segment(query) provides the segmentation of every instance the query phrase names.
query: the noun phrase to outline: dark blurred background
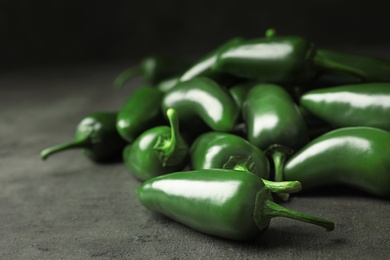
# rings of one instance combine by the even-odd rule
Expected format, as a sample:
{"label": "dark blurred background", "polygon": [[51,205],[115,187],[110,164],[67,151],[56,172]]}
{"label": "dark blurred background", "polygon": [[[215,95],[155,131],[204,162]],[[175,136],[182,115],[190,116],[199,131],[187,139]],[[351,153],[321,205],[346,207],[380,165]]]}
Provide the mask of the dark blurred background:
{"label": "dark blurred background", "polygon": [[390,1],[344,0],[309,0],[293,1],[263,0],[253,1],[243,0],[207,1],[203,0],[193,1],[168,0],[162,1],[151,0],[135,1],[119,0],[115,1],[93,0],[58,0],[54,1],[44,0],[0,0],[0,67],[12,69],[23,67],[42,67],[78,63],[121,62],[134,61],[150,54],[159,54],[174,55],[191,58],[196,58],[209,51],[228,39],[235,36],[252,37],[262,36],[267,28],[274,27],[281,34],[296,34],[308,37],[319,46],[353,51],[374,56],[384,55],[389,57],[390,35]]}

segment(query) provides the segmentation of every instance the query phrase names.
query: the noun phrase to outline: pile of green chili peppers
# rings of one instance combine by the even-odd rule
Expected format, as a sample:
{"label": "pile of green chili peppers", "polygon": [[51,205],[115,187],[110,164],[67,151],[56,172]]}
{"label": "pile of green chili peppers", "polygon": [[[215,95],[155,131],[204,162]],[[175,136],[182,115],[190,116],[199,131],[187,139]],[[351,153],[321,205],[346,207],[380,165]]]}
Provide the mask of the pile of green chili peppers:
{"label": "pile of green chili peppers", "polygon": [[272,217],[286,217],[320,226],[329,231],[334,229],[334,222],[288,209],[276,204],[274,200],[287,201],[291,193],[317,189],[334,185],[346,185],[364,192],[368,195],[388,199],[390,194],[390,61],[318,48],[306,38],[298,36],[277,36],[275,30],[269,29],[264,36],[256,39],[233,38],[194,63],[160,56],[149,56],[137,66],[124,71],[115,80],[114,84],[118,89],[135,76],[142,76],[145,85],[137,88],[117,112],[98,112],[84,118],[77,127],[75,140],[45,149],[41,154],[42,159],[65,149],[82,148],[86,156],[99,163],[122,159],[127,170],[142,183],[135,191],[141,203],[149,209],[163,214],[198,231],[211,235],[234,240],[252,240],[266,230]]}

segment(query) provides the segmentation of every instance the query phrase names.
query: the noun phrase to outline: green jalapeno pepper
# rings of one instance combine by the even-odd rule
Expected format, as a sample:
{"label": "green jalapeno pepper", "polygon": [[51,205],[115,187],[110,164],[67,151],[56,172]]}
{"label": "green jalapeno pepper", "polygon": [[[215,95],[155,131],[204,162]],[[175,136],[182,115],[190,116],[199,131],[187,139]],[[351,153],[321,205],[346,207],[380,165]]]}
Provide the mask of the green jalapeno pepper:
{"label": "green jalapeno pepper", "polygon": [[233,38],[222,45],[207,55],[191,67],[185,72],[184,72],[180,78],[180,81],[187,81],[193,79],[197,77],[207,77],[212,79],[224,85],[235,81],[232,76],[224,73],[217,72],[212,69],[213,66],[216,61],[218,53],[230,47],[243,42],[243,38]]}
{"label": "green jalapeno pepper", "polygon": [[[347,66],[354,67],[362,71],[365,75],[365,81],[370,82],[390,82],[390,61],[385,60],[366,56],[338,51],[329,50],[325,49],[318,49],[318,54],[322,57],[328,60],[342,64]],[[351,82],[354,79],[350,78]]]}
{"label": "green jalapeno pepper", "polygon": [[179,83],[173,88],[165,94],[161,102],[164,111],[169,108],[173,108],[177,110],[180,118],[181,126],[192,129],[203,128],[200,126],[205,124],[212,129],[216,131],[228,132],[234,130],[239,113],[237,106],[232,98],[227,91],[211,79],[201,77]]}
{"label": "green jalapeno pepper", "polygon": [[368,126],[380,128],[386,130],[390,130],[390,83],[368,83],[364,84],[357,84],[341,86],[330,88],[313,90],[306,93],[301,97],[300,101],[301,105],[311,113],[330,124],[336,127],[361,126]]}
{"label": "green jalapeno pepper", "polygon": [[321,226],[330,231],[334,229],[334,223],[329,221],[294,211],[284,208],[273,202],[271,194],[260,178],[252,173],[218,169],[210,169],[194,171],[173,173],[150,179],[137,188],[136,193],[141,202],[146,208],[163,214],[172,219],[204,233],[224,238],[236,240],[249,240],[255,238],[268,227],[272,218],[280,216],[298,220]]}
{"label": "green jalapeno pepper", "polygon": [[92,160],[98,162],[105,162],[115,160],[121,157],[122,148],[127,144],[120,136],[117,131],[115,126],[117,114],[116,112],[96,112],[85,117],[77,126],[76,131],[75,140],[47,148],[42,151],[40,155],[42,159],[46,159],[53,154],[64,150],[73,149],[83,149],[85,155]]}
{"label": "green jalapeno pepper", "polygon": [[390,132],[376,128],[366,127],[350,127],[333,130],[313,140],[288,160],[284,169],[283,180],[297,180],[301,182],[304,190],[314,189],[323,186],[335,184],[342,184],[351,186],[374,195],[382,197],[390,198],[390,162],[389,158],[390,150]]}
{"label": "green jalapeno pepper", "polygon": [[126,82],[134,77],[138,76],[142,76],[145,81],[149,84],[154,85],[165,79],[178,75],[185,71],[189,66],[188,62],[183,61],[162,56],[151,56],[142,60],[138,66],[132,67],[124,71],[115,79],[114,83],[114,87],[121,88]]}
{"label": "green jalapeno pepper", "polygon": [[244,121],[247,125],[247,130],[248,134],[247,139],[253,144],[263,150],[274,144],[278,144],[290,147],[294,149],[298,149],[308,142],[307,128],[298,108],[289,95],[283,88],[273,84],[258,84],[251,89],[248,94],[243,106],[243,113]]}
{"label": "green jalapeno pepper", "polygon": [[365,79],[365,74],[358,69],[332,61],[326,59],[317,53],[314,44],[302,37],[294,36],[275,36],[271,34],[266,37],[262,38],[244,41],[219,51],[212,67],[213,71],[230,74],[239,77],[254,79],[264,82],[271,83],[298,83],[307,82],[316,77],[319,72],[328,71],[335,71],[344,73],[361,79]]}
{"label": "green jalapeno pepper", "polygon": [[197,170],[202,169],[223,168],[227,169],[242,170],[254,173],[255,174],[262,178],[269,179],[269,163],[267,158],[263,152],[259,149],[244,139],[238,136],[232,134],[215,132],[209,132],[198,137],[192,145],[190,151],[192,169]]}
{"label": "green jalapeno pepper", "polygon": [[123,151],[123,158],[128,171],[141,180],[146,180],[156,176],[180,170],[184,168],[188,161],[189,157],[187,145],[180,134],[179,129],[178,115],[174,109],[167,109],[167,116],[170,123],[170,127],[166,126],[158,126],[150,129],[141,134],[133,143],[128,145]]}
{"label": "green jalapeno pepper", "polygon": [[163,95],[163,93],[157,89],[152,87],[145,86],[136,89],[130,96],[118,113],[116,125],[118,133],[126,140],[131,143],[139,134],[152,127],[160,125],[164,122],[164,117],[161,111],[160,105]]}
{"label": "green jalapeno pepper", "polygon": [[[266,153],[271,157],[273,161],[276,181],[280,181],[281,172],[284,166],[284,163],[288,156],[292,154],[293,149],[298,149],[309,141],[308,131],[303,119],[297,106],[293,101],[289,94],[281,87],[273,84],[258,84],[251,89],[248,94],[243,106],[243,117],[247,127],[247,139],[254,145],[263,150],[267,149]],[[279,194],[286,201],[288,197],[288,194]]]}

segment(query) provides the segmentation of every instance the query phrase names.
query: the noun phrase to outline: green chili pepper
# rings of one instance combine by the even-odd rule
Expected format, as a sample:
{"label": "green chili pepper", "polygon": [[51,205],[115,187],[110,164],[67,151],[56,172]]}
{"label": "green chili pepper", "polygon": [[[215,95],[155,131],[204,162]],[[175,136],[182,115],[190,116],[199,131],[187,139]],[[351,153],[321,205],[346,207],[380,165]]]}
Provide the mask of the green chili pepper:
{"label": "green chili pepper", "polygon": [[167,109],[167,116],[170,123],[170,127],[166,126],[160,126],[149,129],[143,133],[131,144],[126,147],[123,153],[123,156],[125,164],[130,173],[134,174],[139,180],[146,180],[156,176],[176,171],[183,169],[188,162],[189,157],[187,145],[181,136],[179,130],[179,126],[178,115],[174,109]]}
{"label": "green chili pepper", "polygon": [[336,127],[359,126],[368,126],[380,128],[386,130],[390,130],[390,83],[367,83],[365,84],[360,84],[340,86],[331,88],[312,90],[303,95],[300,100],[301,105],[311,113],[323,120]]}
{"label": "green chili pepper", "polygon": [[273,33],[263,38],[244,41],[219,51],[212,67],[213,71],[230,74],[239,77],[254,79],[264,82],[273,83],[299,83],[306,82],[316,77],[319,72],[328,71],[335,71],[344,73],[361,79],[365,79],[365,74],[358,69],[332,61],[326,59],[317,53],[313,43],[302,37],[294,36],[275,36]]}
{"label": "green chili pepper", "polygon": [[145,81],[149,84],[154,85],[167,78],[178,75],[185,71],[189,66],[188,62],[180,60],[169,58],[162,56],[151,56],[142,60],[138,66],[132,67],[124,71],[115,79],[114,84],[115,87],[118,88],[122,87],[126,82],[134,77],[138,76],[142,76]]}
{"label": "green chili pepper", "polygon": [[118,133],[126,140],[131,143],[139,134],[152,127],[160,125],[164,122],[164,117],[161,111],[160,104],[163,96],[162,92],[155,88],[146,86],[138,88],[133,92],[119,112],[116,125]]}
{"label": "green chili pepper", "polygon": [[231,76],[227,75],[223,73],[215,72],[212,68],[215,62],[216,62],[217,56],[219,52],[229,48],[230,47],[238,44],[244,41],[242,38],[233,38],[222,45],[207,55],[190,68],[185,72],[184,72],[180,78],[180,81],[185,81],[193,79],[197,77],[207,77],[217,81],[221,80],[225,83],[231,81]]}
{"label": "green chili pepper", "polygon": [[294,149],[298,149],[308,142],[307,128],[300,113],[299,109],[285,90],[281,87],[271,84],[258,84],[251,89],[248,94],[243,106],[243,114],[244,120],[247,125],[248,139],[251,143],[263,150],[274,144],[278,144],[290,147]]}
{"label": "green chili pepper", "polygon": [[175,109],[179,112],[180,121],[183,126],[191,129],[202,128],[201,125],[205,124],[215,131],[220,131],[225,132],[232,131],[235,127],[239,112],[238,108],[233,99],[226,90],[210,79],[206,78],[196,78],[188,81],[178,83],[176,86],[166,93],[162,100],[162,107],[164,111],[171,107]]}
{"label": "green chili pepper", "polygon": [[[248,94],[243,106],[243,117],[247,127],[247,139],[254,145],[263,150],[267,149],[266,153],[272,158],[275,172],[275,180],[280,181],[281,172],[284,166],[284,163],[288,156],[292,154],[293,149],[298,149],[309,141],[308,131],[303,119],[298,108],[288,93],[282,87],[271,84],[258,84],[251,89]],[[286,201],[288,197],[288,194],[279,194]]]}
{"label": "green chili pepper", "polygon": [[268,227],[272,218],[280,216],[295,219],[324,227],[328,231],[333,230],[335,224],[329,221],[294,211],[282,207],[273,202],[271,194],[259,177],[251,173],[219,169],[203,170],[172,173],[154,178],[147,181],[137,188],[136,193],[142,204],[149,209],[163,214],[172,219],[204,233],[224,238],[236,240],[249,240],[255,238]]}
{"label": "green chili pepper", "polygon": [[196,170],[217,168],[222,169],[222,168],[246,171],[251,172],[262,178],[269,179],[269,165],[268,160],[264,153],[259,149],[244,139],[238,136],[232,134],[215,132],[209,132],[198,137],[191,147],[190,152],[192,169]]}
{"label": "green chili pepper", "polygon": [[322,57],[328,60],[342,64],[346,66],[354,67],[362,71],[366,76],[365,81],[370,82],[390,82],[390,61],[375,58],[366,56],[337,51],[328,50],[324,49],[319,49],[318,54]]}
{"label": "green chili pepper", "polygon": [[348,127],[331,131],[313,140],[288,160],[284,169],[283,180],[297,180],[302,182],[303,190],[308,190],[317,188],[323,186],[335,184],[343,184],[351,186],[374,195],[382,197],[390,197],[390,162],[389,158],[390,150],[390,132],[379,129],[368,127]]}
{"label": "green chili pepper", "polygon": [[127,144],[119,135],[115,126],[117,114],[116,112],[96,112],[85,117],[77,126],[76,131],[75,140],[44,149],[40,155],[43,160],[55,153],[65,150],[82,148],[86,156],[92,160],[98,162],[105,162],[115,160],[121,157],[122,148]]}

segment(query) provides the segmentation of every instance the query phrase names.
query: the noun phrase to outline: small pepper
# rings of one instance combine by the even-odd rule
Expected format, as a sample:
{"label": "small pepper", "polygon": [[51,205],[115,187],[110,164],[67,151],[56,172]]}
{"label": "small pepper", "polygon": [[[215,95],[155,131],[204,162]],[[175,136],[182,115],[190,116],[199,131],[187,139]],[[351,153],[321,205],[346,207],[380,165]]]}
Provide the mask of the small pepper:
{"label": "small pepper", "polygon": [[[354,67],[362,71],[365,75],[365,82],[390,82],[390,61],[371,57],[367,56],[338,51],[329,50],[325,49],[318,49],[318,54],[322,57],[328,60],[342,64],[346,66]],[[353,78],[349,78],[350,81],[353,81]],[[356,79],[355,81],[350,83],[356,83]]]}
{"label": "small pepper", "polygon": [[117,131],[115,125],[117,114],[116,112],[96,112],[85,117],[77,126],[76,131],[75,140],[44,149],[40,155],[43,160],[53,154],[65,150],[82,148],[87,157],[96,162],[107,162],[121,158],[121,152],[126,143],[120,136]]}
{"label": "small pepper", "polygon": [[173,108],[176,109],[179,115],[181,124],[187,129],[202,129],[205,124],[210,128],[216,131],[228,132],[234,130],[239,113],[237,106],[232,98],[227,91],[214,81],[207,78],[201,77],[179,83],[165,94],[161,102],[163,111],[165,111],[169,108]]}
{"label": "small pepper", "polygon": [[170,123],[170,127],[166,126],[158,126],[150,129],[141,134],[133,143],[128,145],[124,150],[123,157],[125,164],[130,173],[134,174],[139,179],[144,181],[153,177],[183,169],[188,162],[189,156],[188,152],[189,148],[181,136],[179,130],[179,124],[177,112],[171,108],[167,110],[167,117]]}
{"label": "small pepper", "polygon": [[153,85],[157,84],[161,81],[171,77],[179,75],[187,69],[190,63],[181,60],[169,58],[162,56],[151,56],[142,60],[138,66],[132,67],[124,71],[115,79],[114,83],[114,87],[121,88],[126,82],[134,77],[138,76],[142,76],[146,83]]}
{"label": "small pepper", "polygon": [[162,124],[164,121],[164,117],[161,111],[160,104],[164,93],[153,87],[145,86],[136,89],[131,95],[120,110],[118,115],[116,124],[117,130],[122,137],[130,143],[134,141],[141,133],[150,128]]}
{"label": "small pepper", "polygon": [[302,37],[296,36],[276,36],[272,33],[263,38],[244,41],[219,51],[212,68],[215,72],[224,73],[240,77],[258,80],[262,82],[273,83],[304,83],[309,81],[316,77],[318,73],[327,71],[344,73],[362,80],[365,79],[365,74],[358,69],[332,61],[326,59],[317,52],[314,44]]}
{"label": "small pepper", "polygon": [[205,169],[220,168],[231,169],[251,172],[262,178],[269,179],[269,163],[267,158],[263,152],[259,149],[244,139],[238,136],[232,134],[215,132],[209,132],[198,137],[191,147],[190,152],[192,169],[196,170]]}
{"label": "small pepper", "polygon": [[390,83],[368,83],[364,84],[355,84],[322,89],[318,89],[307,92],[301,97],[300,102],[302,106],[315,116],[336,127],[361,126],[368,126],[380,128],[386,130],[390,130]]}
{"label": "small pepper", "polygon": [[248,240],[253,239],[266,230],[272,218],[281,216],[298,220],[321,226],[329,231],[334,229],[334,223],[330,221],[294,211],[284,208],[273,202],[270,191],[264,184],[261,178],[251,173],[231,170],[215,169],[203,170],[173,173],[150,179],[136,189],[136,195],[144,206],[149,209],[160,213],[176,221],[207,234],[234,240]]}
{"label": "small pepper", "polygon": [[[299,149],[309,141],[308,130],[297,106],[293,101],[289,94],[280,86],[272,84],[258,84],[251,89],[248,94],[243,106],[243,115],[244,121],[247,125],[247,138],[250,143],[263,150],[271,157],[273,161],[276,181],[280,181],[280,176],[286,159],[292,154],[294,149]],[[278,194],[282,199],[287,200],[288,194]]]}
{"label": "small pepper", "polygon": [[376,128],[366,127],[348,127],[334,130],[323,135],[313,140],[288,160],[284,169],[283,180],[297,180],[301,182],[304,190],[312,190],[321,187],[338,184],[348,185],[374,195],[382,197],[390,198],[390,162],[389,158],[390,150],[390,132]]}

